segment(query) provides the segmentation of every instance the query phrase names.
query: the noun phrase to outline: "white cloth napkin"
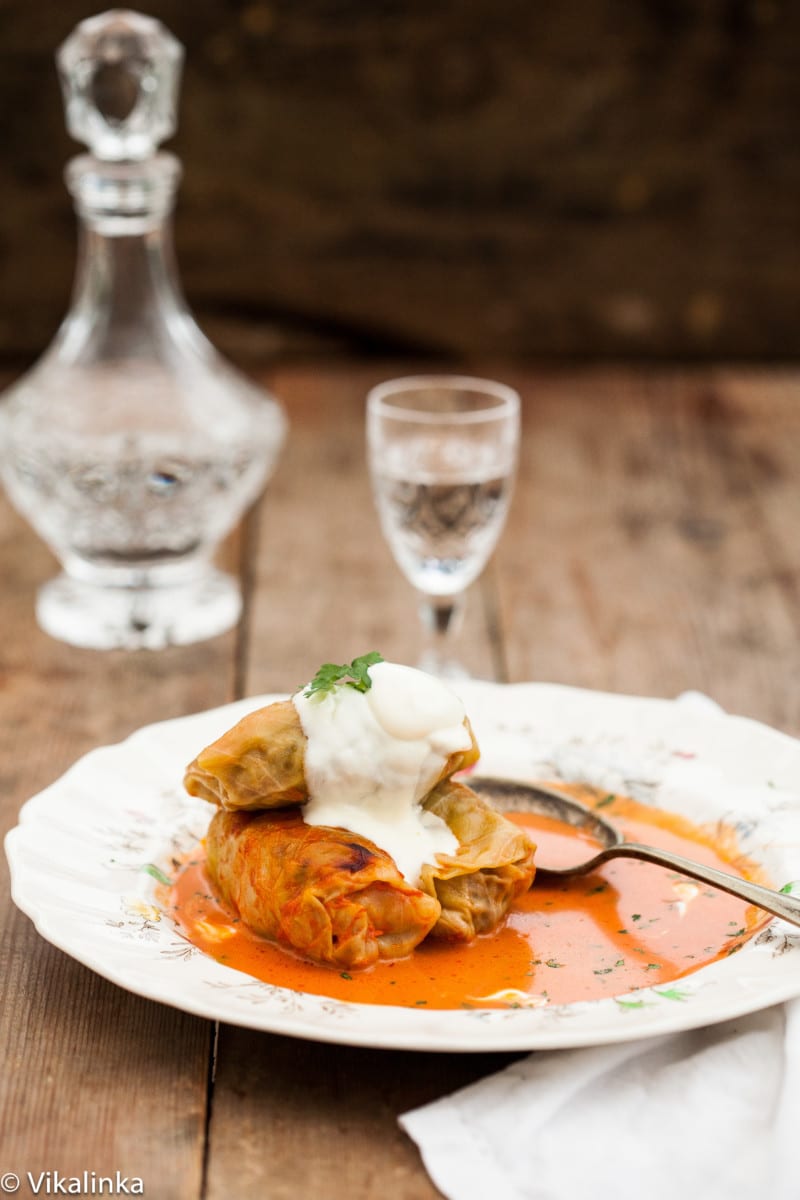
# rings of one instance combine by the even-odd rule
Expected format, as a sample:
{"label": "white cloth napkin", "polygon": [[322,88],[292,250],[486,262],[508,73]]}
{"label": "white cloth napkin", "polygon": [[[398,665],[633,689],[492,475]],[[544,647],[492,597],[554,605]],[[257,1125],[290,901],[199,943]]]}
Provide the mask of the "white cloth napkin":
{"label": "white cloth napkin", "polygon": [[432,1180],[449,1200],[592,1200],[605,1196],[621,1200],[792,1200],[800,1198],[800,1161],[796,1152],[800,1125],[800,1000],[711,1028],[611,1046],[534,1054],[455,1094],[401,1116],[400,1124],[417,1144]]}
{"label": "white cloth napkin", "polygon": [[[800,1200],[800,999],[706,1029],[594,1048],[536,1053],[451,1096],[400,1116],[400,1125],[418,1145],[431,1179],[449,1200],[594,1200],[598,1197],[636,1200]],[[699,706],[714,703],[694,692],[684,701]]]}

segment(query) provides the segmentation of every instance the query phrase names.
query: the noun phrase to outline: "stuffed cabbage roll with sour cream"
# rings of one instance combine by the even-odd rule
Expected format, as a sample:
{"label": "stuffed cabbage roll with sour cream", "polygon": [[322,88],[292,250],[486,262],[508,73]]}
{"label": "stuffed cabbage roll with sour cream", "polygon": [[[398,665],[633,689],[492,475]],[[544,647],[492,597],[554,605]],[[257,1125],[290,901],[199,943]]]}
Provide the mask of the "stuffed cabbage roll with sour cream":
{"label": "stuffed cabbage roll with sour cream", "polygon": [[428,933],[462,942],[498,927],[514,899],[532,883],[534,847],[526,834],[449,776],[477,760],[478,751],[461,699],[440,680],[417,670],[383,661],[373,653],[342,667],[327,663],[308,686],[288,701],[256,711],[199,755],[186,772],[186,789],[221,805],[208,834],[208,868],[219,893],[254,931],[321,963],[356,968],[408,954]]}
{"label": "stuffed cabbage roll with sour cream", "polygon": [[423,863],[435,861],[436,853],[455,853],[459,841],[439,815],[424,810],[422,801],[439,782],[478,759],[478,750],[461,699],[438,678],[406,666],[382,661],[369,665],[363,690],[345,685],[326,690],[323,694],[305,691],[293,698],[307,739],[304,766],[310,798],[302,813],[307,824],[346,829],[367,838],[390,855],[408,882],[417,885]]}
{"label": "stuffed cabbage roll with sour cream", "polygon": [[480,753],[462,705],[439,681],[413,669],[380,661],[363,672],[368,682],[363,692],[342,682],[323,691],[300,690],[293,698],[254,711],[200,753],[185,771],[185,790],[227,809],[264,809],[304,803],[312,794],[320,810],[318,816],[306,815],[314,823],[341,824],[327,819],[332,796],[337,805],[361,804],[365,796],[376,793],[378,808],[397,804],[401,792],[419,802],[436,783],[476,762]]}
{"label": "stuffed cabbage roll with sour cream", "polygon": [[212,819],[207,838],[208,870],[217,892],[252,930],[305,957],[343,969],[362,969],[384,959],[400,958],[410,953],[438,921],[441,909],[438,900],[405,881],[389,856],[366,839],[343,830],[306,825],[297,809],[256,813],[218,811]]}
{"label": "stuffed cabbage roll with sour cream", "polygon": [[439,784],[424,801],[422,808],[445,822],[458,841],[458,848],[453,854],[437,855],[435,863],[424,863],[420,876],[420,886],[442,905],[442,913],[430,936],[459,941],[469,941],[479,934],[491,932],[499,926],[514,901],[530,887],[535,873],[534,859],[535,845],[524,831],[496,811],[484,800],[464,785],[448,779]]}

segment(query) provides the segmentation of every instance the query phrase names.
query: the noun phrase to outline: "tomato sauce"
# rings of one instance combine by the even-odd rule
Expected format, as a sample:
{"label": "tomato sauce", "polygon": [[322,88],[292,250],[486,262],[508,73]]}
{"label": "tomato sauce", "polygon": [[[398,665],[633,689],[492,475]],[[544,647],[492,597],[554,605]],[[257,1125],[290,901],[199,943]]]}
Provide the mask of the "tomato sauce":
{"label": "tomato sauce", "polygon": [[[735,952],[770,918],[754,906],[660,867],[628,859],[612,860],[590,874],[562,880],[536,879],[530,891],[514,906],[502,928],[467,945],[426,940],[408,957],[353,973],[305,961],[255,935],[215,898],[204,867],[204,851],[200,847],[179,873],[167,897],[170,910],[185,937],[216,960],[261,980],[295,990],[362,1003],[445,1009],[465,1007],[540,1006],[610,997],[652,986],[666,987],[699,968]],[[600,807],[629,840],[645,841],[746,878],[763,880],[758,866],[739,855],[731,830],[700,828],[677,816],[656,811],[625,797],[611,797],[575,786],[568,790],[590,807]],[[507,816],[530,831],[538,846],[537,860],[552,865],[584,859],[597,848],[585,834],[546,817],[510,812]]]}

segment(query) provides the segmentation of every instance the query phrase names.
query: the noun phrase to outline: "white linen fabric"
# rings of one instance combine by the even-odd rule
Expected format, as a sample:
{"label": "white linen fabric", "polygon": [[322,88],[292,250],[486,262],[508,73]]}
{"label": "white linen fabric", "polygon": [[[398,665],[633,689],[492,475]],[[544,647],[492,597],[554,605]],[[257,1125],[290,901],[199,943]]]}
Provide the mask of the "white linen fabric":
{"label": "white linen fabric", "polygon": [[534,1054],[453,1095],[401,1116],[400,1124],[417,1144],[431,1179],[449,1200],[573,1200],[577,1196],[611,1196],[618,1200],[762,1200],[799,1200],[800,1172],[796,1146],[800,1106],[800,999],[795,1001],[710,1028],[610,1046]]}

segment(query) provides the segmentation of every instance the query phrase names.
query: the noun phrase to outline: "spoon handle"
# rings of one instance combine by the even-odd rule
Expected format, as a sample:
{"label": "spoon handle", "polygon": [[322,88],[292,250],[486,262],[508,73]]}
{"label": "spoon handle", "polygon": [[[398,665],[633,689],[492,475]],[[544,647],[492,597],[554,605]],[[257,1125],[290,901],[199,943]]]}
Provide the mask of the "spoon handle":
{"label": "spoon handle", "polygon": [[620,856],[634,858],[670,868],[680,873],[723,890],[795,925],[800,927],[800,897],[777,892],[763,886],[661,849],[631,842],[622,842],[598,854],[598,861]]}

